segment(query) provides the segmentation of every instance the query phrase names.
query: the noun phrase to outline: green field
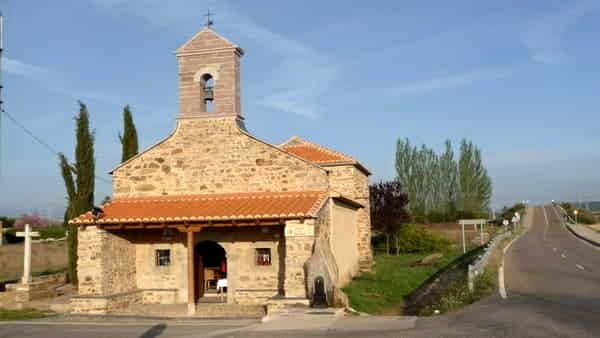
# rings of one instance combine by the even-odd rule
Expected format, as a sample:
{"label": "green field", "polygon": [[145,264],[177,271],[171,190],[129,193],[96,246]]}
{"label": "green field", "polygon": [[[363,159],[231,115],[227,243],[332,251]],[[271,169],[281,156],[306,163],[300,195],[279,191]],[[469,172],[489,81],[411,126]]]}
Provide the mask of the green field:
{"label": "green field", "polygon": [[459,248],[453,248],[445,252],[443,257],[439,258],[429,265],[413,265],[415,263],[429,254],[402,254],[398,256],[382,254],[375,257],[376,267],[375,273],[364,273],[353,280],[344,290],[349,297],[351,307],[358,311],[374,314],[397,314],[404,303],[404,298],[412,292],[431,276],[463,254]]}

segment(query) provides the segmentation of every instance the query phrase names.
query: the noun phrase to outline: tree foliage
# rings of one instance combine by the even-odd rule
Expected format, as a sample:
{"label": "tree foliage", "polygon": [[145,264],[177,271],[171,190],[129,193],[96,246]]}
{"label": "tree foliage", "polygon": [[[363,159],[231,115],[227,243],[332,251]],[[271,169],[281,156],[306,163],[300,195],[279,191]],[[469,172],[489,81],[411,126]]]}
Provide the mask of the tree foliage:
{"label": "tree foliage", "polygon": [[398,179],[406,189],[410,202],[408,207],[414,222],[434,222],[455,220],[459,216],[471,217],[485,213],[488,209],[491,196],[491,181],[482,163],[480,150],[470,142],[462,141],[459,158],[457,161],[450,139],[445,142],[445,151],[439,155],[433,150],[424,145],[420,147],[413,146],[408,139],[399,139],[397,143],[396,160],[396,169]]}
{"label": "tree foliage", "polygon": [[460,148],[459,169],[459,206],[462,212],[469,217],[474,217],[486,212],[489,208],[489,203],[491,198],[492,188],[492,183],[486,169],[483,165],[481,157],[481,151],[473,143],[462,140]]}
{"label": "tree foliage", "polygon": [[37,213],[25,213],[15,220],[14,225],[15,228],[24,228],[27,223],[33,228],[48,227],[50,224],[50,220],[47,218],[41,216]]}
{"label": "tree foliage", "polygon": [[121,162],[125,162],[132,157],[138,154],[138,139],[137,132],[129,105],[126,105],[123,110],[123,114],[124,126],[123,135],[119,135],[119,138],[122,145],[122,158]]}
{"label": "tree foliage", "polygon": [[371,220],[374,230],[384,235],[386,239],[386,252],[389,253],[390,249],[390,239],[398,235],[403,224],[407,222],[409,218],[406,208],[408,201],[408,195],[402,191],[402,187],[399,181],[390,181],[388,182],[381,182],[370,185],[370,200]]}
{"label": "tree foliage", "polygon": [[77,226],[67,224],[68,220],[93,209],[95,180],[94,137],[89,125],[89,116],[86,105],[79,101],[79,111],[78,115],[75,119],[76,123],[76,137],[75,162],[72,166],[64,154],[59,154],[61,172],[65,185],[67,195],[68,205],[64,217],[64,224],[68,231],[67,241],[68,249],[68,270],[67,270],[69,281],[74,284],[77,284]]}

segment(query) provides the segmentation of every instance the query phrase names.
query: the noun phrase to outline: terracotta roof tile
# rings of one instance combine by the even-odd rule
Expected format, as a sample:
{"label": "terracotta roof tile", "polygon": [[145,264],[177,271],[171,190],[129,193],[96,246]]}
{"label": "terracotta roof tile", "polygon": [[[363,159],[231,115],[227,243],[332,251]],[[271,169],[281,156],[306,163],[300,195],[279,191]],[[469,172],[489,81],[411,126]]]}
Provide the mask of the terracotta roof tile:
{"label": "terracotta roof tile", "polygon": [[285,145],[281,147],[284,150],[312,162],[319,163],[335,162],[346,161],[354,161],[354,159],[348,156],[321,146],[309,143],[301,143],[303,144],[289,145]]}
{"label": "terracotta roof tile", "polygon": [[328,195],[323,191],[301,191],[299,192],[265,192],[243,193],[163,196],[132,198],[118,198],[103,206],[103,212],[96,220],[90,211],[70,221],[71,224],[86,224],[137,223],[197,221],[232,220],[275,219],[313,218],[320,209]]}

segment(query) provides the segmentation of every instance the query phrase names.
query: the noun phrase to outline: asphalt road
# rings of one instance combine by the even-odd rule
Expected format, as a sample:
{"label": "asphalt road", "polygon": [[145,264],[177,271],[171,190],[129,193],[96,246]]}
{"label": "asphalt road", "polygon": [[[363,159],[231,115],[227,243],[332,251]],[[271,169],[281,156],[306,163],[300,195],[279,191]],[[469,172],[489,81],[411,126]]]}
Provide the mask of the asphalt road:
{"label": "asphalt road", "polygon": [[261,324],[241,321],[209,321],[192,325],[180,322],[136,321],[125,324],[100,322],[96,325],[73,324],[67,325],[0,325],[0,337],[201,337],[322,337],[326,336],[389,337],[600,337],[600,250],[589,245],[576,238],[565,229],[556,210],[552,206],[534,207],[532,225],[525,234],[512,244],[505,258],[505,283],[508,298],[504,299],[497,295],[491,296],[480,302],[448,315],[417,319],[415,328],[399,330],[399,326],[380,324],[373,319],[357,318],[342,318],[334,325],[317,329],[305,329],[290,331],[260,331]]}

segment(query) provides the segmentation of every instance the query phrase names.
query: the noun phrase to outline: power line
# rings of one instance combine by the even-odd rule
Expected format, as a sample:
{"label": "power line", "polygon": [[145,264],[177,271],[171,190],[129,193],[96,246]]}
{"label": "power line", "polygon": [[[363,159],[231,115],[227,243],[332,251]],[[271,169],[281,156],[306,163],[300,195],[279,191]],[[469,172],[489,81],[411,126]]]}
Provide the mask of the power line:
{"label": "power line", "polygon": [[[2,110],[0,113],[4,113],[7,117],[10,120],[17,126],[21,129],[28,135],[47,150],[58,157],[61,153],[42,139],[34,134],[34,133],[21,123],[5,110]],[[112,184],[111,180],[95,175],[96,179],[105,183]]]}

